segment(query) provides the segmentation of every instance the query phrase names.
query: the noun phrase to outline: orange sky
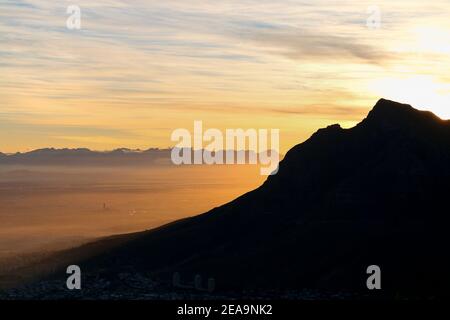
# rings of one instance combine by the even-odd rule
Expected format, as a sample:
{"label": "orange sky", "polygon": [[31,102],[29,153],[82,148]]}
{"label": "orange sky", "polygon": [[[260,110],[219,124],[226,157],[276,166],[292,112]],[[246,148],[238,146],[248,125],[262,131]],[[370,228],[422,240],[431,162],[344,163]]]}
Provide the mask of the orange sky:
{"label": "orange sky", "polygon": [[339,122],[346,128],[360,121],[380,96],[431,110],[443,117],[450,118],[450,22],[448,15],[450,4],[447,0],[437,0],[430,3],[417,0],[375,1],[381,13],[380,28],[369,28],[366,21],[373,13],[373,1],[360,1],[353,3],[319,0],[307,2],[293,1],[242,0],[126,1],[116,0],[72,1],[81,8],[81,30],[66,29],[66,2],[43,0],[13,0],[0,4],[0,152],[24,151],[44,147],[88,147],[93,149],[171,147],[170,134],[176,128],[192,128],[193,120],[202,120],[205,127],[224,128],[280,128],[281,153],[303,140],[320,127]]}

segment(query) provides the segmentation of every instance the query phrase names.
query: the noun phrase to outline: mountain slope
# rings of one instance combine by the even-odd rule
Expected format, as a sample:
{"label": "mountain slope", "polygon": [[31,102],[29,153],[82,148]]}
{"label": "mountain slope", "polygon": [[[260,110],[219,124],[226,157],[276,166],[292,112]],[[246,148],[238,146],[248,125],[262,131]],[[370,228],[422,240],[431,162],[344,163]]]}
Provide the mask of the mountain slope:
{"label": "mountain slope", "polygon": [[113,276],[124,270],[147,272],[160,281],[170,283],[173,273],[180,272],[185,278],[192,278],[196,274],[215,278],[218,289],[287,289],[310,288],[325,290],[345,290],[366,292],[367,267],[374,264],[381,266],[383,291],[386,295],[403,294],[409,296],[421,295],[429,297],[443,294],[450,283],[449,268],[448,227],[450,220],[447,200],[450,188],[450,122],[441,120],[430,113],[416,110],[409,106],[381,99],[362,122],[352,129],[342,129],[337,124],[318,131],[311,138],[291,149],[282,161],[277,175],[269,177],[261,187],[225,205],[199,216],[187,219],[153,230],[130,236],[129,240],[91,257],[79,253],[90,251],[82,247],[72,252],[77,257],[73,262],[80,263],[87,272]]}

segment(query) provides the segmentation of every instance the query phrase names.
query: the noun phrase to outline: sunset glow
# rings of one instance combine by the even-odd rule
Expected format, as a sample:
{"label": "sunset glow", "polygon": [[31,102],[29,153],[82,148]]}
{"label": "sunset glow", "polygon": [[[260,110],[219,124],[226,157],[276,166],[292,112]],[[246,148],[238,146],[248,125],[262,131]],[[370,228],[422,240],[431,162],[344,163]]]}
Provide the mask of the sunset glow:
{"label": "sunset glow", "polygon": [[450,86],[440,82],[435,81],[433,78],[426,76],[415,76],[417,77],[393,78],[387,78],[374,81],[372,86],[372,90],[385,98],[414,105],[418,109],[427,110],[432,112],[444,119],[450,119],[450,109],[449,105],[450,97]]}
{"label": "sunset glow", "polygon": [[430,110],[444,118],[450,118],[450,46],[449,2],[445,0],[434,1],[432,7],[422,1],[377,1],[380,18],[379,28],[368,26],[372,1],[340,4],[326,0],[312,2],[235,0],[225,1],[123,1],[119,0],[75,1],[81,10],[81,30],[70,30],[66,28],[67,2],[42,0],[12,0],[0,3],[0,34],[2,46],[0,52],[0,131],[2,152],[24,151],[45,147],[87,147],[100,150],[122,147],[141,148],[171,146],[170,133],[177,128],[188,127],[195,120],[202,120],[207,126],[217,128],[279,128],[282,153],[305,139],[318,128],[336,122],[348,127],[360,120],[379,98],[383,97],[411,104],[415,107]]}

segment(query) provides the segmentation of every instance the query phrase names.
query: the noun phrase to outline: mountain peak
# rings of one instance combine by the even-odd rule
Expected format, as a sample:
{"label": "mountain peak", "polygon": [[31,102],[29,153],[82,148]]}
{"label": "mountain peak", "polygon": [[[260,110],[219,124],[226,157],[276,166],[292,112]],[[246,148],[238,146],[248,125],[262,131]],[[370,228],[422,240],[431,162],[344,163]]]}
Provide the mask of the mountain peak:
{"label": "mountain peak", "polygon": [[366,119],[361,123],[385,127],[411,127],[424,125],[428,127],[437,125],[435,123],[442,123],[442,120],[430,111],[422,111],[414,108],[410,105],[397,102],[385,99],[380,99],[369,113]]}
{"label": "mountain peak", "polygon": [[388,107],[407,108],[412,108],[410,105],[406,104],[383,98],[380,98],[377,102],[374,108],[384,108]]}
{"label": "mountain peak", "polygon": [[411,105],[405,104],[389,100],[382,98],[377,102],[370,113],[369,112],[368,118],[373,117],[391,117],[414,112],[418,112],[418,110],[414,109]]}

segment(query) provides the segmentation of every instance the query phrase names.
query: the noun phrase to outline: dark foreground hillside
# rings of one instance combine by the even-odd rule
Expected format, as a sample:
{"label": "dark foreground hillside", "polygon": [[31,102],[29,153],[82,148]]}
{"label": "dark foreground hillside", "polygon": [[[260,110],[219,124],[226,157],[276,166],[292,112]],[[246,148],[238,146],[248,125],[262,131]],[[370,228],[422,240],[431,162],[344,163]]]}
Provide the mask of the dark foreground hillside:
{"label": "dark foreground hillside", "polygon": [[[157,290],[170,292],[173,275],[178,271],[183,282],[191,282],[196,274],[201,275],[204,283],[210,278],[215,278],[217,294],[253,292],[255,296],[270,292],[275,295],[290,292],[348,292],[354,297],[408,297],[433,298],[445,296],[450,283],[449,243],[450,153],[450,122],[441,120],[429,112],[418,111],[409,106],[381,99],[363,122],[351,129],[343,129],[336,125],[317,131],[309,140],[290,150],[281,163],[278,174],[270,177],[261,187],[227,204],[199,216],[179,221],[155,230],[108,239],[64,253],[45,261],[44,265],[56,268],[73,264],[79,264],[86,278],[85,287],[91,297],[108,295],[108,284],[120,282],[124,286],[116,285],[112,298],[129,297],[128,293]],[[63,295],[66,275],[63,270],[55,273],[45,282],[16,291],[15,298],[37,289],[39,297],[58,297],[58,291]],[[366,289],[366,268],[371,265],[381,266],[382,290],[376,294]],[[77,295],[82,298],[83,290]]]}

